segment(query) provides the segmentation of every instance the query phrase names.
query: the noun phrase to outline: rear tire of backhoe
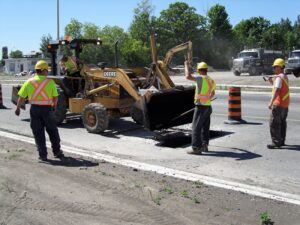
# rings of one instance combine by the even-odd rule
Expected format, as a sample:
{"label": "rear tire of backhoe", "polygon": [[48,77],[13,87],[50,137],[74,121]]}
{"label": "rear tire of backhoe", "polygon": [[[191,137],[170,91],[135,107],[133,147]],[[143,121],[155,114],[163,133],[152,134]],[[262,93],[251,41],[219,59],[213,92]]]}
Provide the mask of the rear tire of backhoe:
{"label": "rear tire of backhoe", "polygon": [[143,115],[141,110],[134,106],[132,106],[131,111],[130,113],[132,118],[136,124],[141,125],[143,125]]}
{"label": "rear tire of backhoe", "polygon": [[57,105],[56,109],[54,113],[57,125],[59,125],[63,122],[66,117],[67,109],[67,98],[64,93],[63,90],[59,89],[58,90],[58,94],[59,94],[58,98]]}
{"label": "rear tire of backhoe", "polygon": [[84,107],[82,115],[82,118],[84,126],[90,133],[98,133],[103,132],[107,129],[109,122],[109,118],[107,114],[106,108],[101,104],[97,103],[91,103]]}
{"label": "rear tire of backhoe", "polygon": [[238,71],[234,71],[234,75],[236,76],[240,76],[241,73]]}

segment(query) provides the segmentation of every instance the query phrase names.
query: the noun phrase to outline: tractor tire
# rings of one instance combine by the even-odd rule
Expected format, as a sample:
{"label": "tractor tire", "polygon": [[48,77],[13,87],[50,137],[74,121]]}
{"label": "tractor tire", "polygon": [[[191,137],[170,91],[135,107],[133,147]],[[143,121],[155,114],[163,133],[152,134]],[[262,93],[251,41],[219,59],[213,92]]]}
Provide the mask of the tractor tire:
{"label": "tractor tire", "polygon": [[131,116],[135,123],[139,125],[143,125],[143,115],[142,111],[135,106],[132,106],[131,111]]}
{"label": "tractor tire", "polygon": [[57,105],[56,109],[54,113],[57,125],[59,125],[63,122],[66,117],[67,109],[67,97],[65,95],[63,90],[59,89],[58,90],[58,95],[59,93]]}
{"label": "tractor tire", "polygon": [[91,103],[84,107],[82,115],[82,118],[84,126],[90,133],[98,133],[103,132],[107,129],[109,122],[109,118],[106,109],[102,104],[96,103]]}
{"label": "tractor tire", "polygon": [[240,76],[241,73],[238,71],[234,71],[234,75],[236,76]]}

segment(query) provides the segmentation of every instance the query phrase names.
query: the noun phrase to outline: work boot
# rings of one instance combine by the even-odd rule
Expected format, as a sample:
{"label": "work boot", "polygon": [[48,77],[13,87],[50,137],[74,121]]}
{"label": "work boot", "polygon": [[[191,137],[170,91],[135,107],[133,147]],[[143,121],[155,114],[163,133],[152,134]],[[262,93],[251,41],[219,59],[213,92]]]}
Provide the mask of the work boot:
{"label": "work boot", "polygon": [[39,156],[38,160],[39,158],[39,162],[40,161],[46,162],[48,160],[47,157],[48,156]]}
{"label": "work boot", "polygon": [[202,147],[202,151],[204,152],[208,152],[208,145],[207,144],[203,144]]}
{"label": "work boot", "polygon": [[187,153],[188,154],[201,155],[202,153],[202,148],[200,147],[192,147],[192,150],[188,150]]}
{"label": "work boot", "polygon": [[273,143],[272,144],[268,144],[267,147],[269,149],[278,149],[282,146],[277,145]]}
{"label": "work boot", "polygon": [[63,159],[64,157],[64,155],[62,151],[60,151],[56,154],[54,154],[54,158],[56,158]]}

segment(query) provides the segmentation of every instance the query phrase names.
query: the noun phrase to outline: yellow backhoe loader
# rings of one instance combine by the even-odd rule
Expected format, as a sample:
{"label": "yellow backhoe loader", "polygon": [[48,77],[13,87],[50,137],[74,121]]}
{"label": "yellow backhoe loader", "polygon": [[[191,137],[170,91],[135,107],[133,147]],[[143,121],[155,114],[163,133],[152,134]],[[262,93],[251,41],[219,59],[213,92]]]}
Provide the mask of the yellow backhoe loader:
{"label": "yellow backhoe loader", "polygon": [[[173,83],[168,74],[166,69],[171,55],[178,50],[188,50],[187,59],[192,61],[192,43],[190,42],[172,50],[172,53],[163,61],[158,61],[154,36],[155,35],[151,35],[150,40],[151,45],[152,63],[150,68],[143,67],[129,68],[119,68],[116,56],[115,67],[108,68],[105,63],[100,63],[96,66],[91,66],[83,65],[80,72],[81,77],[56,76],[56,51],[59,45],[69,45],[71,49],[74,49],[78,59],[79,54],[85,44],[96,44],[101,45],[101,39],[74,39],[70,41],[64,40],[49,44],[48,48],[52,55],[52,68],[53,76],[50,77],[55,80],[59,88],[60,93],[56,112],[57,124],[61,123],[66,117],[66,113],[68,112],[81,114],[84,126],[90,133],[99,133],[105,131],[108,127],[110,118],[118,118],[131,115],[134,121],[142,125],[149,130],[158,130],[192,122],[192,113],[184,113],[193,108],[193,103],[194,87],[177,86]],[[13,88],[12,100],[15,104],[17,97],[17,92],[20,86]],[[117,49],[117,42],[115,46]]]}

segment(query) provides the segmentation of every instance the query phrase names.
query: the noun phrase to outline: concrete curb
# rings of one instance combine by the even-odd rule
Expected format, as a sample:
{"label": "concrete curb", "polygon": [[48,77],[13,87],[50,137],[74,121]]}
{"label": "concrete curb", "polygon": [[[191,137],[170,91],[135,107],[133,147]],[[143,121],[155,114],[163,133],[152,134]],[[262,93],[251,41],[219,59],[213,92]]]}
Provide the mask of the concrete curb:
{"label": "concrete curb", "polygon": [[[247,85],[229,84],[217,84],[216,87],[217,90],[228,90],[228,88],[233,87],[239,87],[244,91],[260,91],[258,92],[268,91],[268,92],[272,90],[272,86],[267,86],[251,85]],[[300,87],[290,87],[290,92],[293,93],[300,93]],[[176,83],[176,85],[180,85],[187,86],[185,85],[191,86],[195,84],[181,83]]]}

